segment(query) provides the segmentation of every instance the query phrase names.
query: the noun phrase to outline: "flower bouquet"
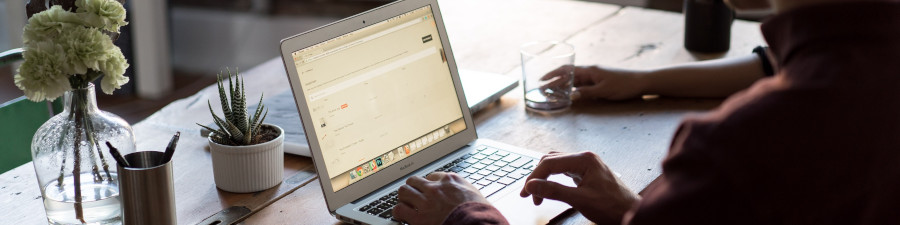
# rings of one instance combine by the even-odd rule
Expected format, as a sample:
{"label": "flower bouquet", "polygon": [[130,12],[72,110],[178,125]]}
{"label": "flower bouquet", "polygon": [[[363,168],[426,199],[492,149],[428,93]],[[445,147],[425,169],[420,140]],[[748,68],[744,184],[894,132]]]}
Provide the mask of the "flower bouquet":
{"label": "flower bouquet", "polygon": [[15,85],[24,91],[26,98],[35,101],[53,100],[64,95],[64,111],[50,119],[39,128],[32,140],[31,148],[35,170],[41,190],[48,219],[51,224],[104,224],[121,222],[116,168],[107,150],[102,150],[99,143],[110,142],[125,154],[135,151],[134,138],[131,126],[117,116],[97,109],[93,81],[102,77],[101,88],[108,95],[130,80],[122,74],[129,65],[118,47],[112,43],[120,28],[125,25],[125,9],[119,1],[111,0],[50,1],[50,9],[43,8],[43,1],[32,1],[28,4],[30,18],[24,29],[24,61],[14,78]]}

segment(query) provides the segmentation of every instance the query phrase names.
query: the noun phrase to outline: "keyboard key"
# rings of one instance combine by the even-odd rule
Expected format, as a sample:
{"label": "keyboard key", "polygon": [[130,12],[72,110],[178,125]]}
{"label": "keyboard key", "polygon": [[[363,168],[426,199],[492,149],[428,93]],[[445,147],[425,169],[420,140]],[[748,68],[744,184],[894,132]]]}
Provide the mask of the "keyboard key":
{"label": "keyboard key", "polygon": [[484,176],[479,174],[472,174],[466,178],[470,178],[475,181],[483,179]]}
{"label": "keyboard key", "polygon": [[507,175],[509,177],[516,179],[521,179],[521,178],[526,176],[531,173],[531,171],[524,169],[519,169]]}
{"label": "keyboard key", "polygon": [[510,172],[501,171],[503,170],[498,170],[493,173],[493,175],[501,177],[504,177],[508,175],[509,173]]}
{"label": "keyboard key", "polygon": [[501,177],[494,175],[489,175],[485,177],[484,180],[495,181],[499,179]]}
{"label": "keyboard key", "polygon": [[471,174],[463,171],[460,172],[457,172],[457,174],[461,177],[466,177],[470,175]]}
{"label": "keyboard key", "polygon": [[493,148],[488,148],[486,149],[482,151],[481,150],[481,154],[490,155],[495,154],[493,153],[497,152],[497,149]]}
{"label": "keyboard key", "polygon": [[496,160],[500,160],[505,157],[498,155],[491,155],[487,157],[488,159],[496,161]]}
{"label": "keyboard key", "polygon": [[365,212],[369,210],[370,209],[372,208],[368,205],[366,205],[364,206],[360,208],[359,207],[359,211]]}
{"label": "keyboard key", "polygon": [[509,155],[500,160],[507,162],[512,162],[520,158],[520,156],[518,155]]}
{"label": "keyboard key", "polygon": [[456,166],[454,167],[449,169],[449,171],[454,172],[459,172],[463,170],[463,168]]}
{"label": "keyboard key", "polygon": [[500,169],[503,171],[506,172],[512,172],[516,170],[516,168],[510,166],[506,166]]}
{"label": "keyboard key", "polygon": [[477,172],[477,174],[484,176],[485,176],[489,175],[493,173],[494,172],[486,169],[482,169]]}
{"label": "keyboard key", "polygon": [[481,154],[477,154],[471,157],[475,159],[481,160],[487,157],[487,155]]}
{"label": "keyboard key", "polygon": [[486,169],[492,171],[496,171],[500,169],[500,167],[492,165],[488,165],[490,166],[487,166],[483,169]]}
{"label": "keyboard key", "polygon": [[480,180],[476,182],[476,184],[485,186],[491,184],[492,182],[492,181],[484,179],[485,180]]}
{"label": "keyboard key", "polygon": [[480,179],[473,179],[472,176],[481,176],[476,174],[472,174],[469,176],[464,178],[467,182],[472,183],[474,183]]}
{"label": "keyboard key", "polygon": [[510,154],[509,152],[501,150],[498,150],[495,154],[495,155],[506,156]]}
{"label": "keyboard key", "polygon": [[477,189],[481,189],[485,187],[482,185],[477,184],[473,184],[473,187],[474,185]]}
{"label": "keyboard key", "polygon": [[377,215],[380,214],[381,211],[380,210],[376,208],[372,208],[367,211],[366,212],[373,215]]}
{"label": "keyboard key", "polygon": [[517,180],[520,179],[521,179],[526,176],[525,175],[521,173],[514,172],[510,173],[506,176]]}
{"label": "keyboard key", "polygon": [[505,185],[509,185],[516,181],[514,179],[507,177],[503,177],[496,181],[497,182]]}
{"label": "keyboard key", "polygon": [[481,160],[480,163],[487,165],[493,164],[495,161],[496,160],[487,159],[483,159],[485,160]]}
{"label": "keyboard key", "polygon": [[472,174],[470,173],[476,173],[479,169],[473,167],[469,167],[465,169],[462,171],[464,172]]}
{"label": "keyboard key", "polygon": [[536,165],[535,163],[529,163],[522,167],[524,169],[528,169],[526,170],[532,171]]}
{"label": "keyboard key", "polygon": [[497,161],[492,164],[493,165],[500,167],[503,167],[508,165],[508,163],[504,161],[500,160]]}
{"label": "keyboard key", "polygon": [[486,167],[487,165],[480,163],[472,165],[472,167],[478,169],[482,169]]}
{"label": "keyboard key", "polygon": [[481,151],[485,150],[489,147],[482,145],[479,146],[478,147],[477,145],[476,150]]}
{"label": "keyboard key", "polygon": [[392,216],[392,210],[387,210],[377,216],[387,219],[390,219]]}
{"label": "keyboard key", "polygon": [[482,194],[486,197],[490,196],[491,195],[505,187],[505,185],[498,183],[491,183],[491,184],[484,187],[485,188],[480,189]]}
{"label": "keyboard key", "polygon": [[516,168],[524,166],[527,163],[531,162],[533,160],[530,158],[521,158],[515,161],[510,163],[509,165]]}
{"label": "keyboard key", "polygon": [[477,163],[479,160],[480,159],[473,158],[469,158],[464,161],[465,162],[471,164]]}
{"label": "keyboard key", "polygon": [[461,162],[455,165],[458,167],[464,168],[471,167],[472,163],[465,162]]}

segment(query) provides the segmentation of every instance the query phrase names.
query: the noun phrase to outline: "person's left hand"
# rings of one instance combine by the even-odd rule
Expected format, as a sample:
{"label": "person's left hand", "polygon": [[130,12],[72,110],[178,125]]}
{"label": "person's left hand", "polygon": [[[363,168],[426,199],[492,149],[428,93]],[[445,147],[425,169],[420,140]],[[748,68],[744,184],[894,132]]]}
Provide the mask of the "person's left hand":
{"label": "person's left hand", "polygon": [[401,186],[398,191],[398,199],[399,203],[393,208],[393,217],[397,220],[415,225],[422,224],[441,224],[457,206],[467,202],[476,202],[489,203],[481,194],[478,189],[461,177],[454,173],[435,172],[430,174],[425,178],[417,177],[411,177],[407,180],[406,185]]}

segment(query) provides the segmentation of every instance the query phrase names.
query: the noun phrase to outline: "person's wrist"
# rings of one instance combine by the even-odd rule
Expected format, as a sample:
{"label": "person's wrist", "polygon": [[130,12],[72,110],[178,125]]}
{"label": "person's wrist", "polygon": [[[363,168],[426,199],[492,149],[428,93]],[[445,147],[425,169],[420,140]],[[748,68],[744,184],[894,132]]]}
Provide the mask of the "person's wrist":
{"label": "person's wrist", "polygon": [[639,97],[643,95],[653,94],[653,88],[652,77],[649,71],[645,71],[641,70],[642,71],[631,71],[630,77],[632,77],[633,83]]}

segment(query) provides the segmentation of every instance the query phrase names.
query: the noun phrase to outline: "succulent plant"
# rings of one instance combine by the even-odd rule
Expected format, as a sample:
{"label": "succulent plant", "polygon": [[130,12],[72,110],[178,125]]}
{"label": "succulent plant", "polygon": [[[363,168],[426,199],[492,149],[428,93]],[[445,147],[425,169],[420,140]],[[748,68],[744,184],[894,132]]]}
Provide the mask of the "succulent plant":
{"label": "succulent plant", "polygon": [[[210,136],[211,140],[219,144],[235,146],[252,145],[267,141],[262,139],[263,135],[260,135],[261,126],[268,112],[263,103],[263,98],[261,95],[257,108],[252,116],[248,118],[247,104],[243,79],[238,72],[232,73],[230,69],[226,69],[228,73],[229,92],[226,96],[221,73],[217,75],[217,83],[222,109],[224,116],[220,117],[216,115],[209,101],[208,102],[209,108],[215,123],[219,129],[215,129],[198,123],[198,125],[210,131]],[[228,98],[230,94],[230,102]]]}

